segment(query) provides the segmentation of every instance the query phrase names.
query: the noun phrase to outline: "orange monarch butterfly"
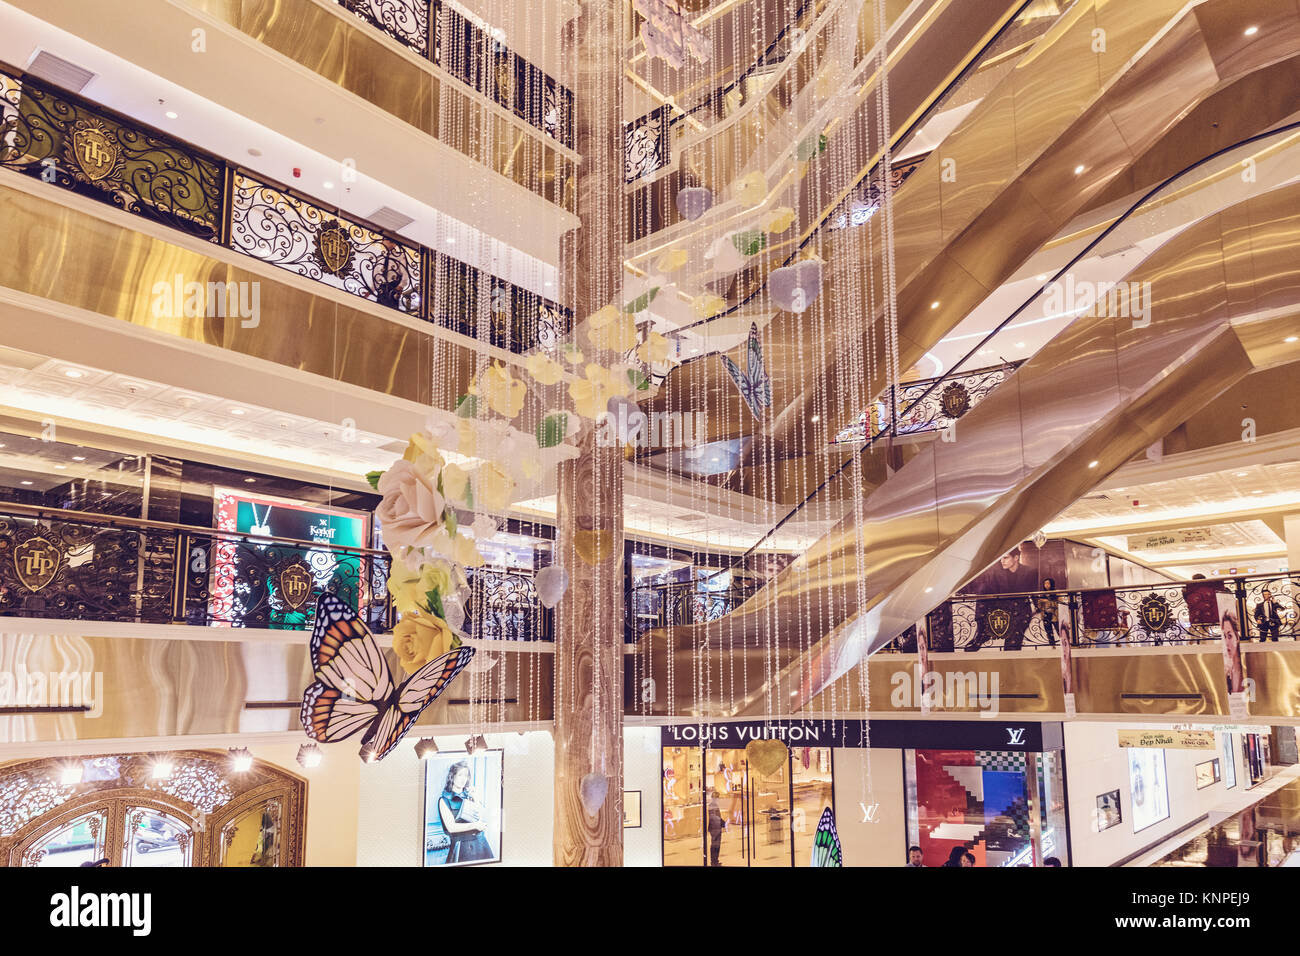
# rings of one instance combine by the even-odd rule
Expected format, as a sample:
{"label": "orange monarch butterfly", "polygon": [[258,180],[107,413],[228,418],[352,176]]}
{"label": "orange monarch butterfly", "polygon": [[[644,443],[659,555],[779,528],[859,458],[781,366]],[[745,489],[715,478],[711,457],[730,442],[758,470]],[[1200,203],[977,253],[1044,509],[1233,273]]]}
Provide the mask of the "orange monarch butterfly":
{"label": "orange monarch butterfly", "polygon": [[461,647],[422,666],[399,686],[394,683],[384,654],[371,633],[352,608],[336,596],[327,593],[320,596],[309,650],[316,680],[305,689],[300,714],[304,730],[309,737],[323,743],[339,742],[366,728],[359,755],[368,762],[381,760],[393,750],[427,707],[431,705],[474,656],[474,648]]}

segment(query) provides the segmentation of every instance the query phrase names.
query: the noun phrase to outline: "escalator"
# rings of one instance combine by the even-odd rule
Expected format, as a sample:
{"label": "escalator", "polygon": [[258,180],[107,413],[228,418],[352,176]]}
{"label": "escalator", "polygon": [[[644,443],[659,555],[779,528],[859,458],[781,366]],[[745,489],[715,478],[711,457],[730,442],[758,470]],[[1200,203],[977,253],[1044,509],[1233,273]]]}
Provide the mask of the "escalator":
{"label": "escalator", "polygon": [[[900,369],[910,368],[1044,244],[1116,184],[1195,109],[1240,78],[1289,59],[1289,22],[1274,16],[1270,42],[1252,46],[1242,33],[1263,15],[1251,5],[1215,0],[1189,5],[1167,0],[1131,6],[1079,0],[1027,49],[978,104],[894,193]],[[800,497],[779,473],[764,487],[757,463],[797,459],[795,467],[807,473],[818,450],[886,387],[881,252],[875,245],[862,262],[862,251],[839,234],[823,230],[810,240],[825,262],[825,289],[806,313],[777,312],[761,335],[773,391],[773,406],[751,436],[741,400],[722,364],[710,356],[681,364],[668,377],[647,411],[684,411],[706,403],[710,409],[709,442],[753,439],[728,488],[790,506]],[[869,370],[864,386],[839,352],[813,357],[819,368],[807,370],[800,345],[811,325],[863,313],[871,317],[859,346]],[[845,456],[825,455],[815,462],[825,473],[810,476],[808,488],[844,465]],[[945,182],[944,168],[957,170],[955,181]],[[1098,35],[1105,37],[1103,52],[1093,52]],[[1250,118],[1229,117],[1229,125],[1238,126]],[[1097,62],[1097,73],[1078,65]]]}
{"label": "escalator", "polygon": [[[864,486],[860,513],[849,516],[744,605],[717,623],[652,632],[643,638],[633,668],[664,686],[684,689],[659,705],[661,710],[716,716],[793,713],[831,682],[904,630],[1010,546],[1024,539],[1126,460],[1145,449],[1252,370],[1300,359],[1289,339],[1300,331],[1300,275],[1289,242],[1300,228],[1300,187],[1292,183],[1300,137],[1294,123],[1189,167],[1118,214],[1099,239],[1123,249],[1149,238],[1175,202],[1183,201],[1191,224],[1156,248],[1126,281],[1150,284],[1148,324],[1140,325],[1127,315],[1086,315],[1074,320],[961,420],[957,441],[918,445],[913,457],[872,490]],[[1247,159],[1267,174],[1248,182],[1236,173]],[[1092,246],[1052,277],[1064,276]],[[1300,22],[1286,41],[1295,50]]]}

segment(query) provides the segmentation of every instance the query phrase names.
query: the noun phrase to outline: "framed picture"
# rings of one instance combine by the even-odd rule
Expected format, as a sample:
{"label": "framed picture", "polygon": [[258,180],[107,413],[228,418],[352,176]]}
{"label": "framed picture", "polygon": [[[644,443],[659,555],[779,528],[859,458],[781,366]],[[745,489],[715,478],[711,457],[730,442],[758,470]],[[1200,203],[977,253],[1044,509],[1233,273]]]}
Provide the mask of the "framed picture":
{"label": "framed picture", "polygon": [[425,761],[424,835],[423,866],[465,866],[500,862],[502,852],[503,750],[497,749],[469,754],[463,751],[439,752]]}
{"label": "framed picture", "polygon": [[1224,733],[1222,744],[1223,774],[1225,782],[1225,789],[1235,789],[1237,782],[1235,751],[1233,733]]}
{"label": "framed picture", "polygon": [[1120,799],[1120,791],[1116,789],[1096,796],[1097,831],[1100,832],[1122,823],[1122,811]]}
{"label": "framed picture", "polygon": [[1134,832],[1139,832],[1168,818],[1170,814],[1166,770],[1166,757],[1164,749],[1152,748],[1129,748],[1128,752],[1131,802]]}
{"label": "framed picture", "polygon": [[623,800],[623,828],[640,828],[642,824],[642,791],[624,791]]}
{"label": "framed picture", "polygon": [[1197,789],[1204,789],[1221,780],[1220,760],[1216,758],[1196,765],[1195,772]]}

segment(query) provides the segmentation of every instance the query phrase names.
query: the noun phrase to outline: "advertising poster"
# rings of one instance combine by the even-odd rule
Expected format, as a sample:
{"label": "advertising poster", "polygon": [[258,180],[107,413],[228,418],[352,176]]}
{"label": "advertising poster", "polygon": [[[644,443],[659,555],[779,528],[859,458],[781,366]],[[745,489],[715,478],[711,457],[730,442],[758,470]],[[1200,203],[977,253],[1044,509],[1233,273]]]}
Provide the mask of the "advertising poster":
{"label": "advertising poster", "polygon": [[1236,785],[1236,765],[1234,741],[1234,735],[1230,733],[1224,733],[1222,742],[1223,772],[1226,789],[1233,789]]}
{"label": "advertising poster", "polygon": [[426,760],[423,866],[465,866],[500,862],[502,849],[501,826],[503,799],[503,750],[478,751],[472,755],[462,751],[440,752]]}
{"label": "advertising poster", "polygon": [[[296,558],[305,566],[316,590],[333,590],[356,601],[364,601],[366,581],[357,556],[337,554],[336,548],[367,548],[369,541],[369,516],[363,512],[327,507],[218,487],[213,493],[216,530],[316,542],[319,548],[220,540],[213,550],[209,609],[212,620],[226,624],[277,629],[303,627],[315,605],[308,599],[296,609],[279,600],[281,588],[273,575]],[[264,585],[242,594],[235,584],[255,574],[268,576]],[[265,594],[275,595],[277,600],[267,602]],[[263,551],[262,557],[251,549]]]}
{"label": "advertising poster", "polygon": [[1133,748],[1128,750],[1131,803],[1134,833],[1139,832],[1168,818],[1170,814],[1166,773],[1165,750]]}
{"label": "advertising poster", "polygon": [[1243,693],[1245,688],[1245,676],[1240,647],[1241,627],[1236,599],[1234,595],[1224,592],[1219,592],[1215,594],[1222,637],[1222,645],[1228,694],[1233,695]]}
{"label": "advertising poster", "polygon": [[1074,693],[1071,638],[1072,630],[1071,609],[1068,600],[1060,600],[1057,605],[1057,637],[1059,642],[1061,655],[1061,671],[1063,690],[1065,696],[1067,716],[1074,716]]}
{"label": "advertising poster", "polygon": [[930,697],[924,693],[924,679],[926,674],[930,672],[929,655],[928,617],[918,622],[916,626],[919,660],[918,664],[919,670],[916,686],[921,688],[921,713],[927,715],[930,711]]}

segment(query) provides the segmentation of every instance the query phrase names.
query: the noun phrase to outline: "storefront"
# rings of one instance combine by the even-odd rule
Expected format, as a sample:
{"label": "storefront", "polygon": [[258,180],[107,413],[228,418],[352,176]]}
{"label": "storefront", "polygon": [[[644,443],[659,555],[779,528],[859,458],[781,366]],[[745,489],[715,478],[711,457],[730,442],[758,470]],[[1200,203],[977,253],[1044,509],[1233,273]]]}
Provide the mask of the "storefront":
{"label": "storefront", "polygon": [[[817,822],[828,807],[843,831],[889,819],[898,822],[871,830],[872,842],[898,845],[886,853],[901,864],[908,845],[921,845],[926,866],[941,866],[954,846],[970,847],[980,866],[1042,865],[1048,855],[1069,862],[1060,724],[917,720],[860,722],[811,720],[668,725],[661,733],[662,859],[664,866],[810,866]],[[788,744],[784,762],[766,774],[753,767],[745,746],[761,739],[778,739]],[[875,761],[874,780],[897,779],[897,786],[878,789],[875,798],[900,804],[881,813],[870,802],[863,750]],[[837,792],[846,818],[840,821]]]}

